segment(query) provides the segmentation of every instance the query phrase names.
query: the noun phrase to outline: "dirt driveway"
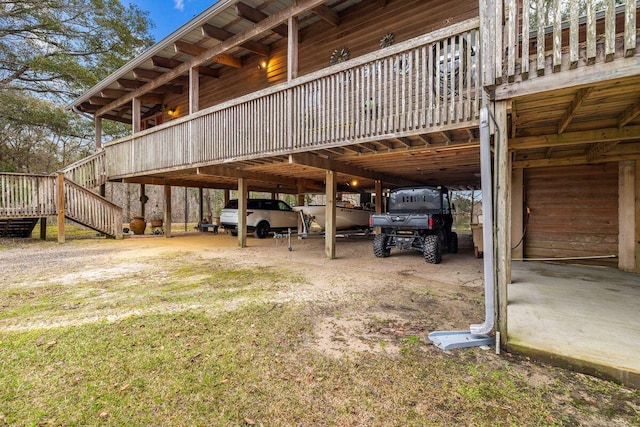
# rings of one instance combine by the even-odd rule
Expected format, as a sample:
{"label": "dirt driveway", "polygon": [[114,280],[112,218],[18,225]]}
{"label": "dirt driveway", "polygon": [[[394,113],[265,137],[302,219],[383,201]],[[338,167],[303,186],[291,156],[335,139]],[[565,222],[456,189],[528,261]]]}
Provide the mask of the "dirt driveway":
{"label": "dirt driveway", "polygon": [[[78,240],[64,244],[18,241],[13,249],[0,252],[7,286],[24,287],[53,282],[71,285],[73,281],[111,278],[115,280],[163,269],[162,256],[183,257],[187,259],[216,259],[240,267],[267,267],[303,278],[279,292],[275,299],[283,302],[292,300],[313,302],[318,311],[316,342],[311,344],[324,352],[338,357],[345,352],[366,350],[396,353],[402,336],[415,335],[426,341],[426,334],[433,330],[467,329],[470,323],[482,322],[483,316],[482,260],[473,258],[469,236],[460,236],[460,254],[445,254],[441,265],[426,264],[418,252],[394,252],[390,258],[380,259],[373,257],[371,238],[359,236],[337,239],[337,259],[329,260],[324,256],[324,239],[320,237],[302,239],[292,238],[290,251],[286,239],[248,239],[248,248],[237,248],[237,239],[227,234],[187,233],[170,239],[154,236],[128,238],[122,241]],[[94,315],[83,315],[79,310],[77,315],[57,322],[50,319],[34,319],[33,323],[16,325],[0,318],[0,327],[8,330],[36,328],[102,320]],[[102,311],[100,315],[112,319],[132,314],[127,312],[113,313]],[[155,307],[153,311],[163,311],[171,308]]]}

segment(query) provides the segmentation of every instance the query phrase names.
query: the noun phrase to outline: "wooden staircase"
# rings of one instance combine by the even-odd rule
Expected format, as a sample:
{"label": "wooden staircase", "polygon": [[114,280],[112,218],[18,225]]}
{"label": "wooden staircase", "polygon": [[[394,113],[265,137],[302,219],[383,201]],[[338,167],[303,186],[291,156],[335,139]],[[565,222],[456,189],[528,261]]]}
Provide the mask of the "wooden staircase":
{"label": "wooden staircase", "polygon": [[106,172],[104,150],[94,154],[52,175],[0,173],[0,237],[29,237],[38,219],[56,216],[58,220],[58,241],[64,241],[64,220],[68,219],[113,238],[122,239],[122,209],[89,189],[98,187],[106,182]]}
{"label": "wooden staircase", "polygon": [[30,237],[38,221],[38,218],[9,218],[5,219],[0,219],[0,237],[14,237],[21,238]]}

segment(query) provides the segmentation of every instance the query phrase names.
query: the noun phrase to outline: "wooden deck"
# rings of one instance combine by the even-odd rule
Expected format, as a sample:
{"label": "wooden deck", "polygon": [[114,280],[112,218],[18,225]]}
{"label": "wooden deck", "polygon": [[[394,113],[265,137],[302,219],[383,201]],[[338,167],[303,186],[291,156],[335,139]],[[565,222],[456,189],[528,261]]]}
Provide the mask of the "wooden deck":
{"label": "wooden deck", "polygon": [[[480,102],[478,51],[479,47],[478,19],[476,18],[390,47],[253,94],[219,105],[106,145],[109,178],[113,179],[160,172],[325,149],[352,147],[352,152],[358,152],[362,146],[375,143],[386,144],[388,149],[396,148],[394,140],[405,141],[412,136],[444,131],[477,127]],[[420,146],[430,145],[424,139]]]}

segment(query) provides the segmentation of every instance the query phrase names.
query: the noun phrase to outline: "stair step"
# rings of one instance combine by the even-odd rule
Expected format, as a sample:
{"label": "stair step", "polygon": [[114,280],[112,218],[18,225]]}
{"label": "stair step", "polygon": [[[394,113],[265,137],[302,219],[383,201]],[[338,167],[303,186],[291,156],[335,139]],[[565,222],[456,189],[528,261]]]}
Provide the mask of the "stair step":
{"label": "stair step", "polygon": [[9,219],[0,219],[0,237],[10,237],[27,238],[31,236],[32,232],[38,221],[38,218],[11,218]]}

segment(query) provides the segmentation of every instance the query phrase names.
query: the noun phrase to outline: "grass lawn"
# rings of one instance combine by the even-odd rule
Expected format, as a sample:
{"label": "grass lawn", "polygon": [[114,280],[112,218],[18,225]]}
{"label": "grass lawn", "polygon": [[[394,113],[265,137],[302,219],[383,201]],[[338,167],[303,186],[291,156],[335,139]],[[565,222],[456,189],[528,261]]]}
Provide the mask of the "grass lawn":
{"label": "grass lawn", "polygon": [[[0,425],[227,426],[261,425],[272,426],[541,426],[606,425],[640,425],[640,393],[598,379],[553,368],[543,368],[518,358],[496,358],[480,348],[446,353],[424,344],[424,336],[402,336],[400,354],[392,356],[383,352],[352,353],[336,359],[313,348],[314,327],[320,315],[326,315],[329,308],[309,302],[279,302],[273,298],[280,288],[306,279],[293,273],[261,268],[239,268],[219,261],[178,254],[149,261],[159,268],[124,278],[78,279],[72,286],[42,281],[30,286],[0,286],[0,339]],[[39,319],[50,319],[56,326],[19,328],[24,324],[38,325]],[[530,373],[544,370],[549,375],[540,381]]]}

